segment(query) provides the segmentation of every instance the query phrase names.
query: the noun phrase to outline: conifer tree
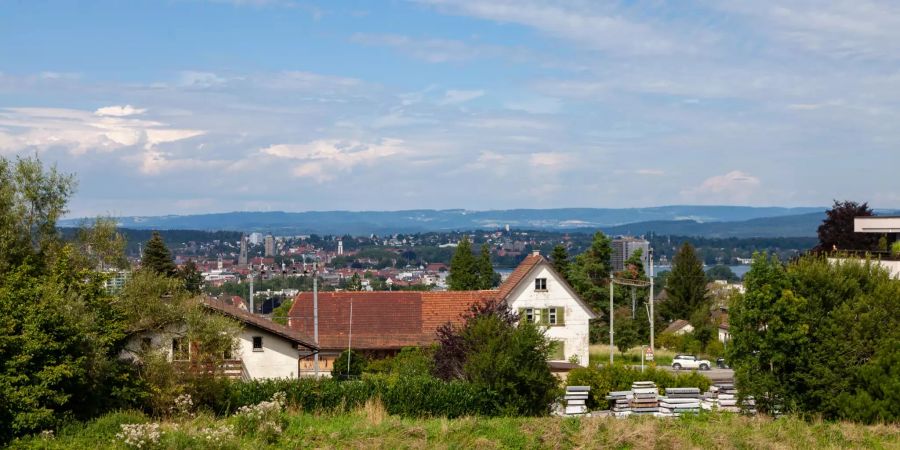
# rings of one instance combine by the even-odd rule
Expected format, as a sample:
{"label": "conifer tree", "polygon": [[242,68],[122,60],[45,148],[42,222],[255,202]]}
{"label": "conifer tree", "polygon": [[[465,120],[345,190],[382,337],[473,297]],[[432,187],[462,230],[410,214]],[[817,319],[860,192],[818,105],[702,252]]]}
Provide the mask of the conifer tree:
{"label": "conifer tree", "polygon": [[494,272],[490,257],[490,250],[488,244],[482,244],[480,257],[477,264],[478,276],[478,284],[477,288],[482,290],[491,289],[493,286],[495,272]]}
{"label": "conifer tree", "polygon": [[607,305],[609,277],[611,270],[611,257],[612,251],[610,238],[601,232],[597,232],[594,236],[591,246],[584,252],[576,257],[569,267],[568,280],[579,295],[596,309],[606,311]]}
{"label": "conifer tree", "polygon": [[174,276],[177,270],[169,250],[158,232],[154,231],[150,239],[146,244],[143,252],[142,263],[142,268],[167,276]]}
{"label": "conifer tree", "polygon": [[[690,320],[699,316],[695,314],[699,311],[705,312],[708,317],[709,298],[706,289],[706,277],[702,263],[697,256],[693,246],[685,242],[674,256],[672,270],[667,279],[666,288],[668,299],[660,304],[661,314],[665,320],[684,319]],[[701,310],[707,308],[706,312]]]}
{"label": "conifer tree", "polygon": [[554,247],[551,256],[551,262],[555,270],[565,278],[568,278],[569,264],[568,255],[565,245],[559,244]]}
{"label": "conifer tree", "polygon": [[477,262],[472,253],[471,244],[468,237],[464,236],[460,241],[451,262],[448,278],[449,289],[456,291],[477,289],[479,284]]}
{"label": "conifer tree", "polygon": [[362,284],[361,279],[358,273],[354,273],[349,282],[347,286],[347,291],[362,291]]}
{"label": "conifer tree", "polygon": [[183,267],[178,270],[178,275],[182,280],[187,291],[192,294],[197,295],[201,293],[203,279],[202,275],[193,260],[189,260]]}

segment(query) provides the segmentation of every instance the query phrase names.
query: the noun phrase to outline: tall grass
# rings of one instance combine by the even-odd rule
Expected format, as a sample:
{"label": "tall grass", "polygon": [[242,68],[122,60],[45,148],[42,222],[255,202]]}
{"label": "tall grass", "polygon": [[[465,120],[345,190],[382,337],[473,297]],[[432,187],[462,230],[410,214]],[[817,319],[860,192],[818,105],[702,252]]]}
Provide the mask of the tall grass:
{"label": "tall grass", "polygon": [[[703,448],[804,448],[827,449],[850,448],[900,448],[900,424],[886,424],[869,426],[840,422],[805,421],[794,417],[776,419],[710,413],[673,419],[634,417],[627,419],[601,418],[475,418],[471,417],[415,419],[389,415],[379,401],[371,400],[347,413],[310,413],[293,410],[283,414],[284,430],[276,436],[263,438],[257,434],[240,432],[234,417],[218,419],[205,415],[162,423],[163,435],[158,447],[170,449],[212,448],[229,449],[258,448],[480,448],[631,448],[636,449]],[[55,449],[92,450],[124,447],[114,436],[120,424],[150,420],[139,413],[126,412],[107,415],[85,425],[63,428],[56,437],[31,437],[12,442],[11,449]],[[236,432],[212,447],[201,431],[223,426],[230,427]]]}

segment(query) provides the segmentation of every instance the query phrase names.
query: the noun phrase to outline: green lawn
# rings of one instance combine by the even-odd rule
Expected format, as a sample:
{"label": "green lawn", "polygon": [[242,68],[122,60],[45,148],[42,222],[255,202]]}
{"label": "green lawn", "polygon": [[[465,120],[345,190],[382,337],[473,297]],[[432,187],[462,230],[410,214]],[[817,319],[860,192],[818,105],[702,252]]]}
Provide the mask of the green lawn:
{"label": "green lawn", "polygon": [[[217,419],[204,415],[189,419],[160,422],[161,438],[156,446],[143,448],[188,449],[197,448],[248,449],[261,448],[480,448],[704,448],[900,448],[900,424],[867,426],[847,423],[806,422],[796,418],[773,419],[725,414],[706,414],[692,418],[670,419],[635,417],[624,420],[611,418],[516,418],[406,419],[388,415],[378,403],[372,404],[348,414],[324,415],[290,411],[282,415],[283,431],[266,435],[246,427],[235,417]],[[60,431],[56,437],[33,437],[14,442],[11,447],[25,449],[86,449],[127,448],[116,436],[121,424],[149,422],[141,413],[123,412],[108,415],[85,425],[71,426]],[[202,436],[204,429],[223,427],[231,434],[216,442]]]}
{"label": "green lawn", "polygon": [[[608,363],[609,359],[609,346],[604,344],[592,344],[589,349],[590,361],[592,365],[599,363]],[[641,361],[641,351],[640,347],[636,347],[623,354],[615,350],[614,357],[615,362],[624,362],[635,365],[640,365]],[[655,362],[657,366],[667,366],[671,364],[676,352],[664,349],[656,349],[654,356]],[[645,365],[650,363],[645,361]]]}

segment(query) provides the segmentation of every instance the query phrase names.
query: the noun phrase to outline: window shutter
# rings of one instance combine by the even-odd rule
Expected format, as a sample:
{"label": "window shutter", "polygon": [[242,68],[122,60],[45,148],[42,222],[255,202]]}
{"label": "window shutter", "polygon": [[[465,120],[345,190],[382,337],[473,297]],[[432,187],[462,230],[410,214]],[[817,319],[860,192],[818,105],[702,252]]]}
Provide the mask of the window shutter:
{"label": "window shutter", "polygon": [[546,308],[542,308],[541,310],[540,308],[541,314],[541,325],[547,325],[549,322],[549,310]]}
{"label": "window shutter", "polygon": [[565,326],[564,315],[565,308],[563,307],[557,307],[556,310],[556,318],[557,326]]}
{"label": "window shutter", "polygon": [[519,319],[520,321],[524,321],[525,319],[525,308],[521,308],[521,306],[518,310]]}

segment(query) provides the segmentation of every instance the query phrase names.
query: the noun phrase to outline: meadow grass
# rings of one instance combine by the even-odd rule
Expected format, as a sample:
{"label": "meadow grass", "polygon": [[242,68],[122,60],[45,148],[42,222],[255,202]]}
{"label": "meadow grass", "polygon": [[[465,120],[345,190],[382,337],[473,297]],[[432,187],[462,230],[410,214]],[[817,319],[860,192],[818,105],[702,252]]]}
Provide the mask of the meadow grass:
{"label": "meadow grass", "polygon": [[[593,366],[598,363],[605,364],[609,362],[609,346],[605,344],[592,344],[589,348],[589,354],[590,362]],[[641,361],[641,347],[636,347],[623,354],[617,350],[614,353],[614,361],[617,363],[626,363],[632,365],[640,365]],[[654,359],[657,366],[670,366],[676,353],[670,350],[664,349],[656,349],[654,355]],[[646,360],[645,364],[650,364]]]}
{"label": "meadow grass", "polygon": [[[843,448],[900,448],[900,424],[868,426],[841,422],[806,421],[792,417],[775,419],[719,413],[706,413],[698,416],[667,419],[650,417],[612,418],[566,418],[554,417],[532,418],[441,418],[411,419],[388,415],[379,402],[371,402],[348,414],[313,414],[290,410],[283,414],[283,431],[276,435],[263,436],[252,430],[242,430],[234,417],[219,419],[202,414],[192,418],[161,421],[163,436],[155,448],[178,449],[207,448],[233,449],[292,448],[362,448],[385,449],[408,448],[414,449],[501,448],[631,448],[635,449],[702,448],[754,448],[777,449],[800,448],[830,449]],[[127,449],[116,435],[123,423],[150,422],[149,418],[137,412],[111,413],[89,423],[62,428],[56,437],[32,437],[13,442],[11,447],[25,449]],[[235,432],[226,440],[213,444],[203,438],[200,430],[228,425]]]}

